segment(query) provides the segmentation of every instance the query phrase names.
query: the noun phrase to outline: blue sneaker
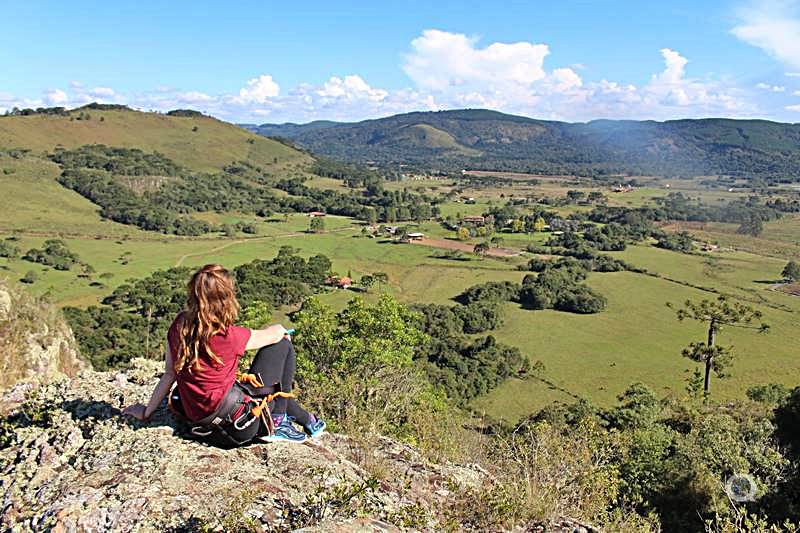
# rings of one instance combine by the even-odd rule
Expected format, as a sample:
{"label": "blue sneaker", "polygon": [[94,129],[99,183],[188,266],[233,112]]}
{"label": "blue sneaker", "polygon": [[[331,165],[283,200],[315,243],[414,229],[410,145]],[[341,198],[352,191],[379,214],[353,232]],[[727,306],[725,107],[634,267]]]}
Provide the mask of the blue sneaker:
{"label": "blue sneaker", "polygon": [[311,415],[311,419],[308,425],[304,425],[304,432],[311,438],[317,438],[323,433],[326,428],[326,424],[324,420],[318,418],[314,415]]}
{"label": "blue sneaker", "polygon": [[306,434],[297,430],[292,423],[292,417],[284,416],[280,422],[280,423],[275,426],[275,431],[273,435],[265,435],[258,438],[263,442],[281,442],[302,443],[307,440]]}

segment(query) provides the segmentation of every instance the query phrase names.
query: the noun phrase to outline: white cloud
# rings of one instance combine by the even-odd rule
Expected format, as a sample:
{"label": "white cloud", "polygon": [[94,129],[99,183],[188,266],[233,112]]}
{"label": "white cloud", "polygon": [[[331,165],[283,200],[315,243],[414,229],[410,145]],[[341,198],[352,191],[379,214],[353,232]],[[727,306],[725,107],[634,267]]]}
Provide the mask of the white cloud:
{"label": "white cloud", "polygon": [[380,101],[384,99],[389,95],[388,91],[381,89],[375,89],[371,87],[359,75],[347,75],[344,79],[334,76],[324,83],[322,88],[315,91],[320,97],[337,99],[342,98],[350,100],[365,98],[374,101]]}
{"label": "white cloud", "polygon": [[180,100],[184,102],[191,103],[204,103],[209,102],[214,100],[214,98],[202,92],[198,91],[190,91],[186,92],[182,92],[177,95]]}
{"label": "white cloud", "polygon": [[786,106],[786,109],[791,111],[800,112],[800,104],[795,104],[797,105],[792,105]]}
{"label": "white cloud", "polygon": [[756,84],[756,88],[772,92],[780,93],[785,92],[786,88],[787,87],[783,86],[771,85],[766,83],[761,82],[761,83]]}
{"label": "white cloud", "polygon": [[800,90],[797,90],[792,93],[793,96],[800,96]]}
{"label": "white cloud", "polygon": [[[230,121],[251,122],[267,117],[274,122],[286,121],[303,122],[318,119],[353,121],[412,111],[478,107],[541,118],[563,120],[587,120],[599,118],[667,119],[681,117],[763,115],[757,104],[757,95],[785,115],[784,106],[792,102],[778,104],[758,91],[789,92],[784,86],[764,83],[744,89],[736,88],[728,80],[693,76],[690,60],[675,49],[665,47],[660,50],[663,67],[657,67],[658,52],[653,50],[653,74],[646,83],[636,85],[618,80],[591,78],[595,65],[549,65],[545,63],[550,50],[548,45],[529,42],[480,44],[474,37],[432,29],[425,31],[412,41],[401,66],[413,82],[411,86],[398,89],[376,87],[360,74],[332,75],[320,84],[301,83],[284,91],[270,74],[261,74],[246,81],[240,89],[211,95],[194,88],[157,87],[145,92],[124,92],[106,87],[87,88],[74,81],[68,94],[53,95],[74,105],[81,105],[101,97],[107,102],[124,103],[138,109],[165,111],[178,108],[192,108]],[[0,107],[10,108],[23,100],[0,99]]]}
{"label": "white cloud", "polygon": [[115,91],[111,88],[107,87],[95,87],[88,92],[92,96],[103,98],[111,98],[116,95]]}
{"label": "white cloud", "polygon": [[488,83],[498,86],[504,84],[529,85],[545,77],[543,66],[544,59],[549,53],[549,46],[542,44],[533,44],[528,42],[506,43],[493,43],[484,48],[475,47],[478,39],[461,34],[429,29],[411,42],[412,52],[406,56],[403,68],[407,75],[421,88],[436,91],[444,91],[454,87],[467,87],[474,84],[484,84]]}
{"label": "white cloud", "polygon": [[800,68],[800,4],[795,0],[758,0],[745,7],[740,9],[737,13],[740,23],[730,31],[737,37],[744,42],[762,49],[786,65],[793,68]]}
{"label": "white cloud", "polygon": [[45,100],[48,104],[53,105],[61,105],[66,103],[69,99],[67,93],[60,89],[51,89],[44,93]]}
{"label": "white cloud", "polygon": [[256,78],[249,80],[245,86],[239,92],[239,100],[243,103],[265,103],[271,98],[277,97],[280,91],[280,87],[273,79],[271,75],[261,75]]}
{"label": "white cloud", "polygon": [[790,77],[800,77],[800,72],[787,72],[786,71],[785,76]]}

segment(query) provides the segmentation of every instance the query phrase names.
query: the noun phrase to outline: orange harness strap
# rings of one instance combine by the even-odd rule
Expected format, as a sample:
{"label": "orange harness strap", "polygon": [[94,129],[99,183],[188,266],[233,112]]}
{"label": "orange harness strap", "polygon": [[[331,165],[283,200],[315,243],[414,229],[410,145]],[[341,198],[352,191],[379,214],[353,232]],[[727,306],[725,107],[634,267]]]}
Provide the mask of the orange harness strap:
{"label": "orange harness strap", "polygon": [[262,412],[266,409],[268,409],[268,403],[272,402],[276,398],[280,397],[287,398],[296,398],[296,395],[292,393],[282,392],[280,391],[264,397],[260,403],[251,409],[251,413],[256,417],[261,416]]}
{"label": "orange harness strap", "polygon": [[292,398],[297,396],[293,394],[279,391],[263,398],[262,401],[251,409],[251,414],[256,418],[261,417],[263,423],[264,423],[268,430],[269,435],[274,435],[275,431],[275,427],[269,408],[268,404],[277,397]]}
{"label": "orange harness strap", "polygon": [[246,383],[254,387],[259,388],[264,386],[255,374],[243,373],[237,373],[236,379],[240,382]]}

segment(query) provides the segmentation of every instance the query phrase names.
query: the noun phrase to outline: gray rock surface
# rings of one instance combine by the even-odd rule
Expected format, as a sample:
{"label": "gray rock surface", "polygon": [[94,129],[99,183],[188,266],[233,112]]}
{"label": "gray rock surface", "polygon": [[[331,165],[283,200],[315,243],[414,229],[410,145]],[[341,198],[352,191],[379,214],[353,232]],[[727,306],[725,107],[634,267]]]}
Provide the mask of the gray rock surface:
{"label": "gray rock surface", "polygon": [[21,290],[0,279],[0,389],[6,388],[21,380],[40,380],[46,382],[60,375],[74,375],[87,366],[80,358],[74,336],[58,310],[46,303],[36,300]]}
{"label": "gray rock surface", "polygon": [[[301,529],[308,531],[397,531],[399,525],[422,529],[434,528],[432,517],[444,509],[459,487],[478,486],[486,480],[481,468],[427,462],[413,447],[381,437],[366,449],[345,435],[329,434],[307,444],[262,444],[231,450],[216,449],[186,438],[184,429],[163,405],[148,424],[121,418],[120,409],[129,403],[146,401],[160,374],[160,363],[137,359],[129,371],[101,373],[87,370],[72,379],[62,378],[45,385],[18,384],[0,399],[4,417],[0,429],[0,486],[3,504],[0,527],[16,531],[187,531],[201,529],[227,531],[263,531]],[[352,458],[369,456],[372,474]]]}

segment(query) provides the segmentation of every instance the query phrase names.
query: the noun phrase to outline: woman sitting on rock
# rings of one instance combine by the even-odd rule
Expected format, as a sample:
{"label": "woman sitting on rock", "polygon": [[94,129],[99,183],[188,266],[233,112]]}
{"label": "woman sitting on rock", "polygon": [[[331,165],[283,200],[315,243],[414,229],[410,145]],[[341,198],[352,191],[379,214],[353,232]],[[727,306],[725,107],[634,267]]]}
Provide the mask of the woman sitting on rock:
{"label": "woman sitting on rock", "polygon": [[[164,372],[147,405],[135,404],[125,408],[122,414],[147,421],[177,380],[177,385],[170,398],[173,408],[185,416],[192,425],[192,434],[219,446],[234,446],[256,441],[282,441],[300,443],[323,432],[326,423],[300,407],[291,394],[296,365],[296,358],[289,334],[283,326],[277,324],[256,331],[234,325],[239,309],[233,277],[222,266],[212,264],[203,267],[193,275],[189,283],[186,309],[177,316],[169,329]],[[248,373],[237,375],[239,359],[248,350],[258,350]],[[303,432],[296,430],[294,421],[302,426]]]}

